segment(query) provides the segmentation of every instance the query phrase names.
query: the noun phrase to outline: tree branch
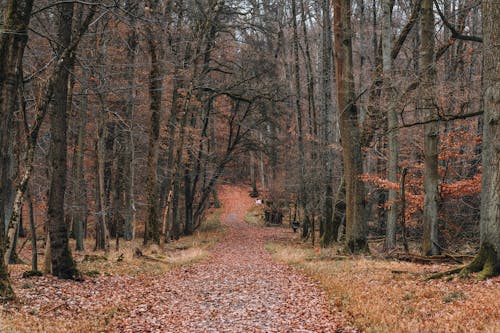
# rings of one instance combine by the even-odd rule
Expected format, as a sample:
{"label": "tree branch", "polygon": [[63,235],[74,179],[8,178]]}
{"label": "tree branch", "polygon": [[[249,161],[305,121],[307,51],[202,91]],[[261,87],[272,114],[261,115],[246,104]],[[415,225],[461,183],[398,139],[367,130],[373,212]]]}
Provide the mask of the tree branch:
{"label": "tree branch", "polygon": [[411,31],[413,27],[418,20],[420,12],[421,6],[421,0],[416,0],[415,6],[408,21],[395,41],[393,47],[391,51],[391,57],[394,61],[396,59],[407,37]]}
{"label": "tree branch", "polygon": [[400,117],[402,121],[403,125],[402,125],[396,128],[405,128],[417,126],[426,124],[438,121],[451,121],[465,119],[472,117],[479,116],[483,114],[483,111],[476,111],[478,112],[474,112],[457,115],[446,115],[438,114],[438,117],[436,118],[423,121],[411,123],[409,124],[405,124],[401,113]]}
{"label": "tree branch", "polygon": [[482,43],[483,41],[482,37],[468,35],[464,35],[455,28],[446,18],[442,12],[437,1],[438,0],[434,0],[434,3],[436,7],[438,13],[445,26],[450,30],[452,34],[451,38]]}

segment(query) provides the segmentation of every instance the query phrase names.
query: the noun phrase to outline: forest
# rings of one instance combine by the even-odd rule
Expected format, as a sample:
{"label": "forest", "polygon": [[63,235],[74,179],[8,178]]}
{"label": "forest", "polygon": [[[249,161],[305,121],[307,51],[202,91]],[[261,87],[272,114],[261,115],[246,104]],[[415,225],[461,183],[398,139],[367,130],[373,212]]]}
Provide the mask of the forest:
{"label": "forest", "polygon": [[86,331],[149,332],[261,331],[265,332],[494,332],[500,329],[500,137],[500,52],[498,48],[500,6],[493,0],[107,0],[0,0],[0,226],[0,332],[75,332]]}

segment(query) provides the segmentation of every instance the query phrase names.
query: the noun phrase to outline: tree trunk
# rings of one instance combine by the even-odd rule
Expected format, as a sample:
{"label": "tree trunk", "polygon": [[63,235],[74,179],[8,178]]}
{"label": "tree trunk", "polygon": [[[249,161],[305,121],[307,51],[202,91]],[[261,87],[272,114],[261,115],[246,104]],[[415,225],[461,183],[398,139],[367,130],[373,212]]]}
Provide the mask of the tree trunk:
{"label": "tree trunk", "polygon": [[184,188],[185,216],[184,235],[190,235],[194,232],[195,226],[195,222],[193,216],[193,208],[194,194],[192,190],[192,184],[190,172],[190,168],[186,167],[184,170]]}
{"label": "tree trunk", "polygon": [[149,142],[147,164],[148,174],[146,191],[148,211],[145,228],[144,241],[145,245],[151,240],[158,244],[160,243],[159,203],[159,194],[157,170],[158,166],[160,127],[161,112],[162,100],[163,78],[161,66],[162,54],[162,45],[157,40],[151,28],[148,28],[148,43],[151,60],[151,67],[149,75],[149,88],[150,102],[151,118],[149,136]]}
{"label": "tree trunk", "polygon": [[[133,121],[136,99],[135,71],[136,57],[138,46],[138,36],[135,15],[131,14],[130,17],[129,29],[127,39],[127,61],[128,65],[125,73],[125,77],[127,84],[127,96],[125,110],[125,121],[127,126],[124,138],[123,168],[124,186],[125,195],[123,211],[124,222],[123,229],[123,238],[128,241],[132,240],[134,236],[135,216],[134,183],[134,151],[133,128]],[[125,7],[129,13],[133,13],[137,10],[138,4],[138,0],[127,0]]]}
{"label": "tree trunk", "polygon": [[358,111],[355,98],[353,74],[351,16],[351,0],[334,0],[334,19],[336,74],[337,98],[338,108],[340,115],[340,129],[343,152],[344,175],[346,186],[346,247],[351,253],[365,252],[369,251],[367,240],[367,224],[365,216],[365,189],[360,177],[363,171],[360,134],[358,123]]}
{"label": "tree trunk", "polygon": [[333,122],[332,87],[331,80],[333,75],[332,60],[332,37],[330,11],[331,5],[329,0],[322,0],[322,21],[323,25],[322,34],[322,52],[321,56],[322,68],[321,82],[322,126],[322,146],[325,177],[325,197],[322,220],[323,232],[320,236],[322,245],[327,246],[336,240],[335,233],[334,216],[334,212],[333,181],[333,155],[330,146],[333,142],[333,136],[334,126]]}
{"label": "tree trunk", "polygon": [[87,90],[84,90],[81,99],[81,108],[79,118],[77,142],[77,148],[74,153],[75,155],[74,160],[75,176],[74,197],[73,199],[75,204],[73,220],[73,231],[76,242],[76,251],[84,251],[84,246],[83,242],[84,238],[84,228],[87,212],[86,186],[84,176],[84,161],[85,141],[87,118]]}
{"label": "tree trunk", "polygon": [[333,243],[339,239],[339,230],[342,223],[345,218],[346,207],[345,204],[345,184],[344,177],[342,177],[335,197],[335,204],[333,208],[332,221],[326,225],[325,233],[322,239],[322,243],[326,246]]}
{"label": "tree trunk", "polygon": [[[51,160],[52,176],[48,201],[48,228],[50,236],[51,268],[52,274],[60,278],[69,279],[73,279],[78,277],[78,273],[68,245],[68,228],[66,224],[64,210],[64,200],[66,187],[67,157],[67,144],[66,140],[67,122],[67,117],[66,112],[67,106],[69,69],[71,66],[72,57],[63,58],[64,66],[57,74],[54,93],[53,108],[50,114],[51,132],[51,146],[50,150]],[[73,7],[73,3],[66,3],[58,6],[59,22],[58,34],[59,42],[58,51],[60,55],[70,44],[72,28]]]}
{"label": "tree trunk", "polygon": [[420,79],[421,95],[421,108],[425,113],[425,119],[430,122],[424,125],[424,163],[425,167],[424,182],[424,201],[422,255],[436,255],[440,253],[438,242],[438,157],[439,123],[437,119],[435,104],[435,83],[436,75],[434,55],[434,23],[433,4],[432,0],[422,0],[420,29],[421,27],[421,75]]}
{"label": "tree trunk", "polygon": [[96,249],[109,251],[109,234],[107,224],[107,205],[105,179],[105,164],[106,156],[105,141],[107,129],[106,122],[107,115],[104,109],[104,102],[101,100],[101,109],[98,116],[97,133],[98,135],[95,148],[96,154],[96,196],[98,216],[96,226]]}
{"label": "tree trunk", "polygon": [[[388,180],[394,184],[398,181],[397,175],[398,167],[398,125],[397,114],[392,101],[394,97],[392,93],[392,59],[391,55],[392,47],[392,13],[394,2],[393,0],[382,0],[383,15],[382,20],[382,53],[383,75],[383,88],[382,101],[383,105],[386,109],[388,125]],[[392,249],[396,246],[396,228],[398,213],[398,206],[395,202],[397,198],[397,191],[390,189],[388,195],[388,200],[390,204],[387,219],[385,246],[386,251]]]}
{"label": "tree trunk", "polygon": [[480,237],[481,243],[478,255],[470,266],[469,271],[481,271],[480,278],[486,278],[500,274],[500,171],[500,84],[498,80],[500,73],[499,65],[500,61],[500,54],[494,46],[499,44],[498,25],[500,18],[500,8],[494,0],[483,0],[482,4],[483,22],[483,85],[484,115],[482,149],[482,181],[481,200]]}
{"label": "tree trunk", "polygon": [[33,199],[32,201],[31,193],[29,189],[27,189],[26,196],[26,200],[28,204],[28,213],[30,225],[32,252],[31,268],[32,272],[38,272],[38,262],[37,241],[36,226],[34,214]]}
{"label": "tree trunk", "polygon": [[253,150],[249,152],[250,158],[250,166],[249,164],[250,171],[250,175],[252,187],[252,190],[250,194],[250,197],[254,198],[259,196],[259,193],[257,187],[256,167],[255,159]]}
{"label": "tree trunk", "polygon": [[8,192],[7,176],[8,168],[8,148],[10,145],[10,136],[11,130],[10,126],[15,109],[15,105],[17,94],[17,89],[19,82],[19,71],[27,40],[27,28],[29,24],[33,2],[32,0],[9,0],[6,5],[6,9],[0,37],[0,147],[0,199],[2,202],[0,204],[0,299],[8,300],[14,298],[14,293],[10,285],[8,271],[7,267],[4,261],[5,241],[5,224],[6,219],[5,210],[5,196]]}
{"label": "tree trunk", "polygon": [[297,26],[297,19],[296,0],[292,0],[293,44],[294,70],[294,88],[295,92],[294,105],[296,113],[298,142],[299,164],[298,174],[299,172],[299,202],[304,215],[304,221],[302,225],[302,237],[306,239],[309,235],[309,217],[307,207],[307,199],[305,173],[305,153],[303,129],[303,116],[301,104],[301,94],[299,58],[299,44]]}

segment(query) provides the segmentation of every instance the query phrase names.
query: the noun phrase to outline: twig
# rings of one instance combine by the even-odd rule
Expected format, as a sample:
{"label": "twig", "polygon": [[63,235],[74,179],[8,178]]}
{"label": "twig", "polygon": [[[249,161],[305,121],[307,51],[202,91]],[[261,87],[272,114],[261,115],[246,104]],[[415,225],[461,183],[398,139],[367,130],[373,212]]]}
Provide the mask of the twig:
{"label": "twig", "polygon": [[51,308],[47,310],[42,313],[41,312],[41,316],[43,316],[63,306],[67,306],[66,302],[64,302]]}

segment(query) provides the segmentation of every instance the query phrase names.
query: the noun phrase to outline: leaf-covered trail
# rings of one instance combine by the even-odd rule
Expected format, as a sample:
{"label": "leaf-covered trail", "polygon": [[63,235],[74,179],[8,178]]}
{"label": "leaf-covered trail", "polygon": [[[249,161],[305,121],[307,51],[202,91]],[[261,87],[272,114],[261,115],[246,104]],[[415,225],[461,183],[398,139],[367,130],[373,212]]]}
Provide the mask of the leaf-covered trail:
{"label": "leaf-covered trail", "polygon": [[[341,311],[333,311],[324,292],[310,280],[286,265],[275,263],[264,247],[267,240],[291,237],[289,229],[251,226],[243,222],[246,212],[254,203],[245,190],[235,187],[224,187],[220,194],[225,210],[221,218],[227,229],[223,238],[212,248],[210,257],[204,262],[181,267],[165,273],[144,272],[137,275],[124,274],[118,271],[92,278],[88,277],[84,282],[61,280],[48,275],[36,278],[24,279],[20,277],[26,266],[18,265],[11,271],[18,301],[11,304],[0,304],[0,332],[187,332],[353,332]],[[120,266],[127,264],[105,260],[105,264]]]}
{"label": "leaf-covered trail", "polygon": [[354,331],[346,325],[346,321],[340,312],[333,314],[324,293],[312,282],[289,267],[273,262],[264,247],[266,239],[278,237],[286,231],[276,228],[261,228],[248,225],[242,220],[246,211],[253,202],[243,190],[232,188],[221,193],[222,200],[227,208],[222,220],[228,229],[226,237],[213,248],[213,253],[209,261],[172,272],[162,277],[163,288],[157,283],[152,284],[154,290],[141,289],[146,301],[132,308],[130,313],[124,313],[112,322],[113,329],[125,332],[147,331],[170,332],[331,332]]}

